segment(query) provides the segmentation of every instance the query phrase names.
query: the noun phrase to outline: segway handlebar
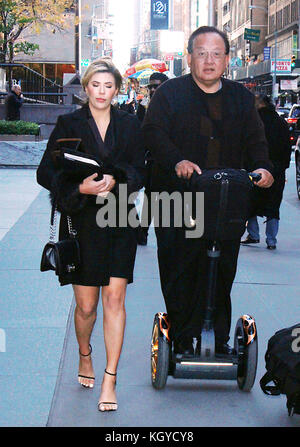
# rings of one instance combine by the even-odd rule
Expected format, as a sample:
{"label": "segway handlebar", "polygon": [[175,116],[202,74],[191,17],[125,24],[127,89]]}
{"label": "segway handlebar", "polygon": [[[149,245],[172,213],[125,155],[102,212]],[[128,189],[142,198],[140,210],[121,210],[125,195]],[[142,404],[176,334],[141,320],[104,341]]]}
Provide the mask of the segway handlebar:
{"label": "segway handlebar", "polygon": [[[194,171],[190,179],[189,180],[185,179],[180,179],[184,184],[190,187],[192,187],[196,185],[197,179],[202,175]],[[260,181],[262,177],[263,176],[259,173],[253,172],[248,172],[249,179],[254,183],[256,183]]]}
{"label": "segway handlebar", "polygon": [[251,181],[255,183],[259,182],[260,181],[262,177],[260,173],[250,172],[248,174]]}

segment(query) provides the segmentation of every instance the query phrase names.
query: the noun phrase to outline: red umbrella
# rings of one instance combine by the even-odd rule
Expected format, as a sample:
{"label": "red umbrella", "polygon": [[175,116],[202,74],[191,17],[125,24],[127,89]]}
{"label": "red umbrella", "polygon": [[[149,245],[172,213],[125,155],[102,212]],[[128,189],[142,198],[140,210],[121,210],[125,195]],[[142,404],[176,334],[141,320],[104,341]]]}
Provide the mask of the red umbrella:
{"label": "red umbrella", "polygon": [[165,62],[155,59],[144,59],[142,60],[137,62],[130,67],[126,70],[125,75],[127,77],[137,72],[145,69],[148,68],[152,69],[156,71],[163,72],[168,70],[168,68]]}

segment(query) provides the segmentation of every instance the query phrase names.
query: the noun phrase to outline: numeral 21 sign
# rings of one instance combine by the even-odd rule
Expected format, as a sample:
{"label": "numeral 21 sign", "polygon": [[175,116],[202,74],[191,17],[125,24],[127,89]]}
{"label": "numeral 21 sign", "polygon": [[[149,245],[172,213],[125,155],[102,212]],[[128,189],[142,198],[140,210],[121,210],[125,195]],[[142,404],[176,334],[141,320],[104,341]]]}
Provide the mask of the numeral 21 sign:
{"label": "numeral 21 sign", "polygon": [[161,0],[157,1],[155,0],[151,0],[151,29],[154,30],[168,29],[169,23],[169,0]]}

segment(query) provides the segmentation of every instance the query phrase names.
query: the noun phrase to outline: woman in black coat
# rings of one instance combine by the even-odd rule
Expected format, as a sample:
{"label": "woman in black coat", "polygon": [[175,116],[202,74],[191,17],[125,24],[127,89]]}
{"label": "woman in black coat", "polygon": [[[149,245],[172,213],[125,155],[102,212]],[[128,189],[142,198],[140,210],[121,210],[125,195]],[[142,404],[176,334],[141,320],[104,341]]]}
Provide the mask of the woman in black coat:
{"label": "woman in black coat", "polygon": [[[122,77],[109,59],[105,58],[94,62],[87,69],[82,79],[82,86],[88,98],[87,104],[70,114],[60,116],[50,138],[45,152],[37,172],[37,182],[50,191],[52,197],[61,213],[59,240],[68,238],[67,215],[71,216],[73,228],[77,231],[80,248],[81,263],[78,271],[69,273],[59,277],[60,285],[72,284],[76,300],[75,319],[75,327],[79,348],[79,367],[78,380],[83,386],[92,388],[94,384],[94,372],[92,363],[90,339],[95,321],[100,289],[102,286],[103,324],[107,360],[98,407],[99,411],[109,411],[118,409],[115,392],[116,372],[122,347],[125,324],[125,297],[127,284],[132,282],[136,250],[136,229],[129,225],[120,227],[99,226],[98,212],[105,204],[96,203],[97,196],[106,197],[110,192],[115,195],[117,209],[119,204],[119,184],[126,184],[128,195],[144,186],[144,149],[140,131],[140,123],[136,117],[112,107],[111,102],[121,86]],[[85,152],[95,157],[104,164],[104,175],[102,180],[97,181],[97,173],[85,178],[82,183],[74,181],[56,166],[53,157],[54,152],[57,148],[57,140],[63,138],[80,138]]]}
{"label": "woman in black coat", "polygon": [[280,210],[285,184],[285,171],[290,165],[291,148],[290,137],[287,123],[283,118],[278,115],[268,96],[258,94],[255,99],[255,103],[261,119],[264,125],[265,134],[268,144],[269,157],[273,164],[273,171],[274,183],[269,189],[263,190],[259,188],[255,188],[254,201],[254,216],[249,219],[247,225],[248,236],[240,242],[244,245],[259,243],[260,239],[259,226],[256,216],[266,216],[266,230],[265,228],[267,249],[271,250],[276,249],[278,229],[279,231]]}

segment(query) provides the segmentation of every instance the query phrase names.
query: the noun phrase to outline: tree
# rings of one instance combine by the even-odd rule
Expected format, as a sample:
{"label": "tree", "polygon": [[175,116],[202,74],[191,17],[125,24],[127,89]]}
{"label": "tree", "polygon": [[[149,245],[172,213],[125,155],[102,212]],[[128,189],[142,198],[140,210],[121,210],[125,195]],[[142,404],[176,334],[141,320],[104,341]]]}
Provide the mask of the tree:
{"label": "tree", "polygon": [[73,0],[0,0],[0,63],[13,62],[14,56],[17,53],[33,54],[36,49],[38,49],[38,45],[22,40],[18,42],[24,30],[30,27],[38,34],[42,27],[46,26],[52,29],[63,29],[66,23],[65,12],[73,8]]}

